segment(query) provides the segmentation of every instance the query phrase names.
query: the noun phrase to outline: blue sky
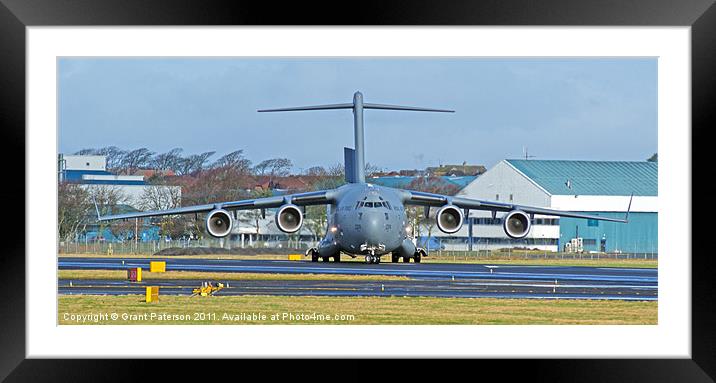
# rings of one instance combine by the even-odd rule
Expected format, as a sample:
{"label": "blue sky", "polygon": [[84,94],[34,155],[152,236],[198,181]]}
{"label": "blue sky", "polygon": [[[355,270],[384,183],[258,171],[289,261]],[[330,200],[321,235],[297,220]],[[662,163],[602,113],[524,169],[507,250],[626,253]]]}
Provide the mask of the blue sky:
{"label": "blue sky", "polygon": [[657,150],[657,62],[656,58],[622,59],[336,58],[63,58],[58,61],[59,87],[59,152],[70,153],[89,147],[117,146],[124,149],[146,147],[159,153],[180,146],[186,154],[217,150],[215,157],[240,148],[255,164],[267,158],[288,157],[294,162],[296,172],[314,165],[328,166],[342,161],[343,146],[353,147],[352,113],[348,110],[259,114],[256,109],[290,106],[351,102],[354,91],[361,90],[367,102],[455,109],[453,114],[366,110],[366,161],[387,169],[409,169],[465,161],[490,167],[502,159],[522,157],[524,146],[538,159],[644,160]]}

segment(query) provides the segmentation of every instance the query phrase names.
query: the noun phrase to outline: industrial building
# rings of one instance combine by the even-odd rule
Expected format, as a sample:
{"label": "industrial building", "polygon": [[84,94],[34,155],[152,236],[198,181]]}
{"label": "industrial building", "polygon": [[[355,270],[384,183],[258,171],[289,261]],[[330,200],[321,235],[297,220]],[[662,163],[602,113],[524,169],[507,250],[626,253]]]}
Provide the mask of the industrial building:
{"label": "industrial building", "polygon": [[501,213],[493,218],[490,212],[472,211],[463,228],[454,235],[435,234],[447,249],[462,250],[468,249],[477,250],[507,248],[523,248],[564,251],[642,253],[658,253],[658,166],[656,162],[538,160],[522,160],[508,159],[500,162],[462,189],[457,195],[472,198],[535,206],[614,217],[623,217],[633,193],[629,223],[625,224],[619,223],[536,215],[532,221],[532,229],[526,238],[517,240],[508,238],[502,228]]}
{"label": "industrial building", "polygon": [[[171,196],[172,202],[179,205],[181,197],[181,187],[177,186],[155,185],[148,184],[143,175],[116,175],[106,169],[106,156],[98,155],[70,155],[58,154],[58,181],[80,184],[85,188],[109,188],[118,195],[122,196],[122,202],[113,207],[114,211],[125,211],[123,212],[146,210],[145,193],[152,192],[155,197],[159,194]],[[159,239],[158,233],[160,229],[155,225],[151,225],[148,219],[142,219],[138,229],[139,239],[143,241]],[[98,233],[97,225],[88,225],[83,239],[91,240],[95,238],[100,238],[111,241],[117,240],[113,234],[106,228],[103,233]],[[149,208],[169,208],[174,206],[152,206]],[[164,198],[167,202],[170,198]]]}
{"label": "industrial building", "polygon": [[181,188],[178,186],[163,186],[151,185],[146,182],[144,175],[117,175],[110,172],[106,169],[106,157],[99,155],[66,155],[60,154],[58,161],[58,177],[60,182],[70,182],[85,185],[105,185],[119,191],[126,199],[125,204],[138,210],[142,210],[142,197],[148,188],[158,188],[165,189],[173,195],[181,196]]}

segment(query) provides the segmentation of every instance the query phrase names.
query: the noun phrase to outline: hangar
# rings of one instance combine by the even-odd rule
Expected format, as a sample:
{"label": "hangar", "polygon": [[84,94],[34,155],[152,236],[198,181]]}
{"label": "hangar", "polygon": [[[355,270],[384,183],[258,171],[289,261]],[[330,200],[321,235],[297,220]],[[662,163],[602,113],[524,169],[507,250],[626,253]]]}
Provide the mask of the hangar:
{"label": "hangar", "polygon": [[[503,230],[499,213],[494,219],[489,213],[473,211],[461,231],[450,237],[445,236],[440,239],[447,250],[478,250],[522,247],[553,251],[576,250],[587,252],[658,253],[658,166],[657,162],[544,160],[524,159],[507,159],[500,162],[465,187],[457,195],[471,198],[493,200],[615,217],[623,217],[629,203],[630,194],[634,195],[628,224],[535,215],[532,230],[526,238],[519,240],[508,239]],[[579,243],[579,247],[571,248],[574,243]]]}

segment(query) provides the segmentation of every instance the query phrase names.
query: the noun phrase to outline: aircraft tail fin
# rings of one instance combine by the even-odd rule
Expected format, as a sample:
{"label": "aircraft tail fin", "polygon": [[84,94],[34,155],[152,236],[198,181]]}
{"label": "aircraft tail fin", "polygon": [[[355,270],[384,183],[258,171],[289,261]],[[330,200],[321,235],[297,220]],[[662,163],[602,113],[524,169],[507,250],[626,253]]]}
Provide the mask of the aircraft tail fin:
{"label": "aircraft tail fin", "polygon": [[349,183],[357,183],[355,171],[355,150],[351,148],[344,147],[344,161],[345,177],[345,181]]}
{"label": "aircraft tail fin", "polygon": [[355,91],[352,103],[331,104],[308,106],[258,110],[258,112],[275,112],[298,111],[326,110],[337,109],[352,109],[354,116],[354,133],[355,145],[353,149],[347,148],[344,151],[346,171],[346,181],[353,183],[365,183],[364,133],[363,126],[363,109],[373,109],[407,111],[438,112],[453,113],[453,110],[394,105],[382,104],[364,103],[362,93]]}

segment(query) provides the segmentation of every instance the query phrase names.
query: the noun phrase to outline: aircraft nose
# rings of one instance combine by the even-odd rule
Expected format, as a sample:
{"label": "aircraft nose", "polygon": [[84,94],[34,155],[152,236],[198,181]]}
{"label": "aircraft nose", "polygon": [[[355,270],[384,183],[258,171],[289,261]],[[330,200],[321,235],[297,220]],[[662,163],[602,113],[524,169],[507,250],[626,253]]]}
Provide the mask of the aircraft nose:
{"label": "aircraft nose", "polygon": [[384,230],[384,219],[382,215],[377,213],[371,213],[364,215],[364,225],[363,223],[364,230],[368,238],[378,238]]}

